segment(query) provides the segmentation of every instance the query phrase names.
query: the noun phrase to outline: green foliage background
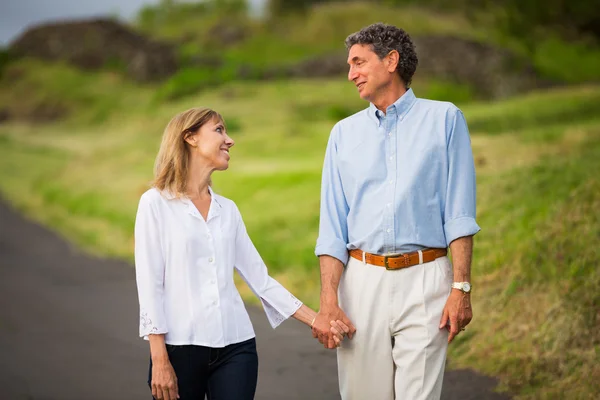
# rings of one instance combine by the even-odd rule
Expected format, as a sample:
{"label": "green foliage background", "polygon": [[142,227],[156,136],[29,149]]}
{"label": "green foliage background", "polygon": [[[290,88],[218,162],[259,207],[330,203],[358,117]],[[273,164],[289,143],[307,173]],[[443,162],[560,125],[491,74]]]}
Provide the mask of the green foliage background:
{"label": "green foliage background", "polygon": [[[528,57],[542,76],[562,81],[563,85],[499,101],[476,101],[471,87],[422,75],[412,85],[417,96],[456,102],[464,112],[470,127],[478,181],[478,220],[483,229],[476,237],[473,268],[475,320],[450,348],[450,367],[471,368],[501,378],[501,388],[523,399],[591,399],[600,392],[600,217],[600,47],[590,30],[557,28],[549,19],[554,3],[524,32],[508,27],[497,7],[506,4],[504,14],[516,9],[516,3],[505,1],[474,9],[469,0],[457,1],[440,11],[444,3],[431,0],[417,7],[414,2],[376,2],[323,4],[298,10],[273,11],[265,20],[249,17],[239,1],[218,1],[205,4],[165,2],[141,11],[135,28],[152,36],[176,42],[183,68],[164,83],[133,84],[117,71],[83,72],[65,64],[13,58],[7,50],[0,53],[0,110],[30,117],[0,123],[0,189],[3,195],[27,215],[55,229],[71,241],[96,254],[132,260],[134,216],[140,194],[147,190],[163,127],[175,113],[194,106],[209,106],[222,113],[236,142],[229,171],[214,175],[215,190],[237,202],[253,239],[273,275],[308,304],[318,308],[319,280],[318,263],[313,253],[318,227],[320,175],[327,137],[334,122],[367,106],[344,78],[255,80],[265,70],[342,50],[344,37],[375,20],[393,23],[414,34],[434,33],[463,37],[508,48]],[[220,32],[232,24],[242,38],[218,44],[210,32]],[[47,110],[66,110],[68,117],[52,122],[38,118]],[[250,291],[240,282],[240,289],[248,301],[253,301]],[[594,17],[594,10],[581,13]]]}

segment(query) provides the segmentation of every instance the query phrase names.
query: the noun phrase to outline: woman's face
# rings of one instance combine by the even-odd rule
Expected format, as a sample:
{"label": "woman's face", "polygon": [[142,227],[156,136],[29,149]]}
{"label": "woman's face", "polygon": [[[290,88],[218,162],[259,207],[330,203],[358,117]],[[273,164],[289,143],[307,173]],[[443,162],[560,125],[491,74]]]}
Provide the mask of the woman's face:
{"label": "woman's face", "polygon": [[230,159],[229,150],[234,144],[234,141],[228,136],[222,120],[214,119],[201,126],[197,132],[186,139],[193,148],[192,154],[199,157],[211,167],[216,170],[225,170],[228,168]]}

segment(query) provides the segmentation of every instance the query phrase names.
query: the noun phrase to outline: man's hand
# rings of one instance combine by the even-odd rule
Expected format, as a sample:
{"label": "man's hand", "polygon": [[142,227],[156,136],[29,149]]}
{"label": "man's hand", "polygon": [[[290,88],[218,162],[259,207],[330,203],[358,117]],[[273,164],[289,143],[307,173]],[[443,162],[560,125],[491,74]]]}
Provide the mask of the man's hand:
{"label": "man's hand", "polygon": [[452,289],[449,297],[444,308],[439,328],[442,329],[445,327],[449,329],[448,339],[448,343],[451,343],[455,336],[469,324],[473,316],[470,301],[470,294],[466,294],[457,289]]}
{"label": "man's hand", "polygon": [[326,349],[333,349],[337,347],[334,335],[331,329],[332,328],[331,321],[341,321],[348,329],[346,333],[349,339],[352,339],[356,329],[349,319],[339,306],[335,305],[335,306],[322,307],[315,319],[312,328],[313,337],[318,338],[319,342],[323,344]]}

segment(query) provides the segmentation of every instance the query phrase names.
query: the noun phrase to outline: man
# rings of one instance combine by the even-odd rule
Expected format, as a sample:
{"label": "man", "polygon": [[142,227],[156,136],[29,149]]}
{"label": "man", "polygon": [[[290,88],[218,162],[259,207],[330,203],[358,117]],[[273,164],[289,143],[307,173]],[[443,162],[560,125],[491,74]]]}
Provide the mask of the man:
{"label": "man", "polygon": [[[330,331],[330,321],[342,320],[352,334],[356,330],[352,341],[344,341],[337,351],[340,389],[343,400],[436,399],[440,397],[447,346],[472,318],[470,302],[470,270],[473,236],[480,229],[475,221],[475,173],[468,129],[462,112],[451,103],[418,99],[409,87],[418,62],[413,43],[403,29],[378,23],[364,28],[346,39],[349,69],[348,79],[356,85],[361,98],[370,102],[368,108],[337,123],[332,130],[326,152],[322,181],[320,229],[316,248],[321,270],[321,307],[313,325],[313,335],[328,348],[335,347]],[[448,246],[453,255],[453,269],[446,255]]]}

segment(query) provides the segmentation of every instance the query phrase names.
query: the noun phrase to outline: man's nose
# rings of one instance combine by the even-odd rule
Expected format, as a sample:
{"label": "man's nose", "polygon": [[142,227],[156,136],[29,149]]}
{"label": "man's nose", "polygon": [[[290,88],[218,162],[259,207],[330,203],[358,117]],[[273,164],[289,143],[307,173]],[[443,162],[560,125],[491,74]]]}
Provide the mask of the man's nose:
{"label": "man's nose", "polygon": [[348,74],[348,79],[349,81],[353,81],[357,78],[358,74],[353,67],[350,67]]}

